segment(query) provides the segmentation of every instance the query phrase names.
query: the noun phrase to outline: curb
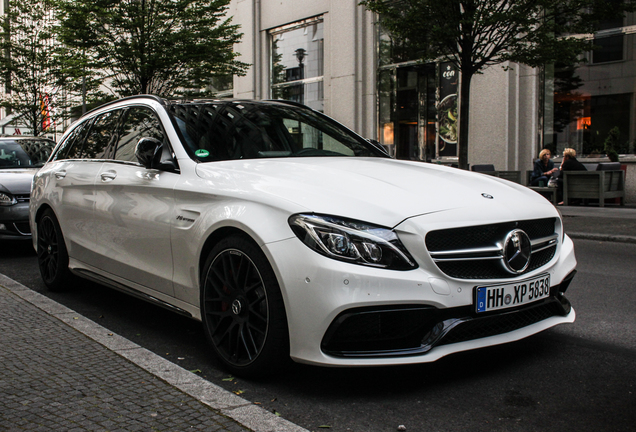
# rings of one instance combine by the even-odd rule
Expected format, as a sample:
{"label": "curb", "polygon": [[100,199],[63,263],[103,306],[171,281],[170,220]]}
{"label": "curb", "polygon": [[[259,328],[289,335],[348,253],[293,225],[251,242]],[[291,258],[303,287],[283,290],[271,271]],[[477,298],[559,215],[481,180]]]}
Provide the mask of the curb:
{"label": "curb", "polygon": [[570,238],[587,240],[604,241],[612,242],[629,243],[636,244],[636,237],[632,236],[621,235],[601,234],[580,233],[574,232],[570,233],[566,232],[566,233]]}
{"label": "curb", "polygon": [[202,403],[208,406],[224,416],[232,419],[255,432],[307,432],[309,431],[264,409],[204,379],[116,334],[72,310],[21,284],[0,273],[0,286],[51,316],[56,318],[93,340]]}

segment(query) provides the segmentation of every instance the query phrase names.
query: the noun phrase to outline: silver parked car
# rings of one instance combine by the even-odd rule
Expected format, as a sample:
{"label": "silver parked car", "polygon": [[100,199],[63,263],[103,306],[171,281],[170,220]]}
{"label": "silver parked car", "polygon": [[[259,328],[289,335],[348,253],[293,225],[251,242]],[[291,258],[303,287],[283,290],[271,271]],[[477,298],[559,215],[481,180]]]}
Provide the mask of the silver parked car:
{"label": "silver parked car", "polygon": [[46,138],[36,137],[0,137],[0,240],[9,239],[31,239],[31,233],[29,225],[29,204],[32,179],[37,170],[42,167],[49,157],[55,145],[54,141]]}

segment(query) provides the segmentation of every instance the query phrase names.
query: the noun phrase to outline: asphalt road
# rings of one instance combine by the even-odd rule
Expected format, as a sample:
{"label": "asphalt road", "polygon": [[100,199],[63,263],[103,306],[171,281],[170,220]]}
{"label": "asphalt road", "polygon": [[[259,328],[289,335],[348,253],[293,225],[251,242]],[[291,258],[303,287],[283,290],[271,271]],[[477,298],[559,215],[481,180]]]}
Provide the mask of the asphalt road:
{"label": "asphalt road", "polygon": [[207,346],[199,323],[95,284],[79,281],[65,293],[48,293],[40,280],[35,257],[29,244],[4,243],[0,249],[0,272],[49,297],[154,352],[310,430],[383,432],[394,431],[402,424],[410,431],[633,431],[636,423],[636,291],[633,287],[636,276],[636,244],[574,240],[580,270],[567,293],[577,312],[577,321],[571,325],[563,325],[516,343],[453,355],[432,364],[403,367],[356,369],[334,369],[295,365],[285,375],[262,381],[249,381],[232,377],[220,369]]}

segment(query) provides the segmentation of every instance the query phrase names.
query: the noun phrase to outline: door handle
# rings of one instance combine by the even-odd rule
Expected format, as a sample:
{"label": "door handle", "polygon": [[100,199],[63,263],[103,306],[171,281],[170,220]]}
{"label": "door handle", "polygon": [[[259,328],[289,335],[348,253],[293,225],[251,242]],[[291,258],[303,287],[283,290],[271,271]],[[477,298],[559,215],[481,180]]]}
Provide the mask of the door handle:
{"label": "door handle", "polygon": [[61,180],[66,177],[67,173],[66,171],[59,171],[54,173],[55,177],[57,180]]}
{"label": "door handle", "polygon": [[106,171],[102,173],[101,172],[101,177],[102,181],[107,182],[114,180],[117,176],[117,173],[114,171]]}

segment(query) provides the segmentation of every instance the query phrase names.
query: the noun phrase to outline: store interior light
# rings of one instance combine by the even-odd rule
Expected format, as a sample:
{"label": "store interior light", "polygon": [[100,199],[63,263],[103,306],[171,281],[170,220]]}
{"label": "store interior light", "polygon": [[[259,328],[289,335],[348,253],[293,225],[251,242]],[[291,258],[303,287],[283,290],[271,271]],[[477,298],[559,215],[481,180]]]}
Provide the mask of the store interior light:
{"label": "store interior light", "polygon": [[391,121],[390,123],[385,123],[383,126],[383,144],[386,145],[393,145],[394,143],[394,125]]}
{"label": "store interior light", "polygon": [[577,130],[583,130],[587,129],[591,127],[591,117],[581,117],[577,119]]}

